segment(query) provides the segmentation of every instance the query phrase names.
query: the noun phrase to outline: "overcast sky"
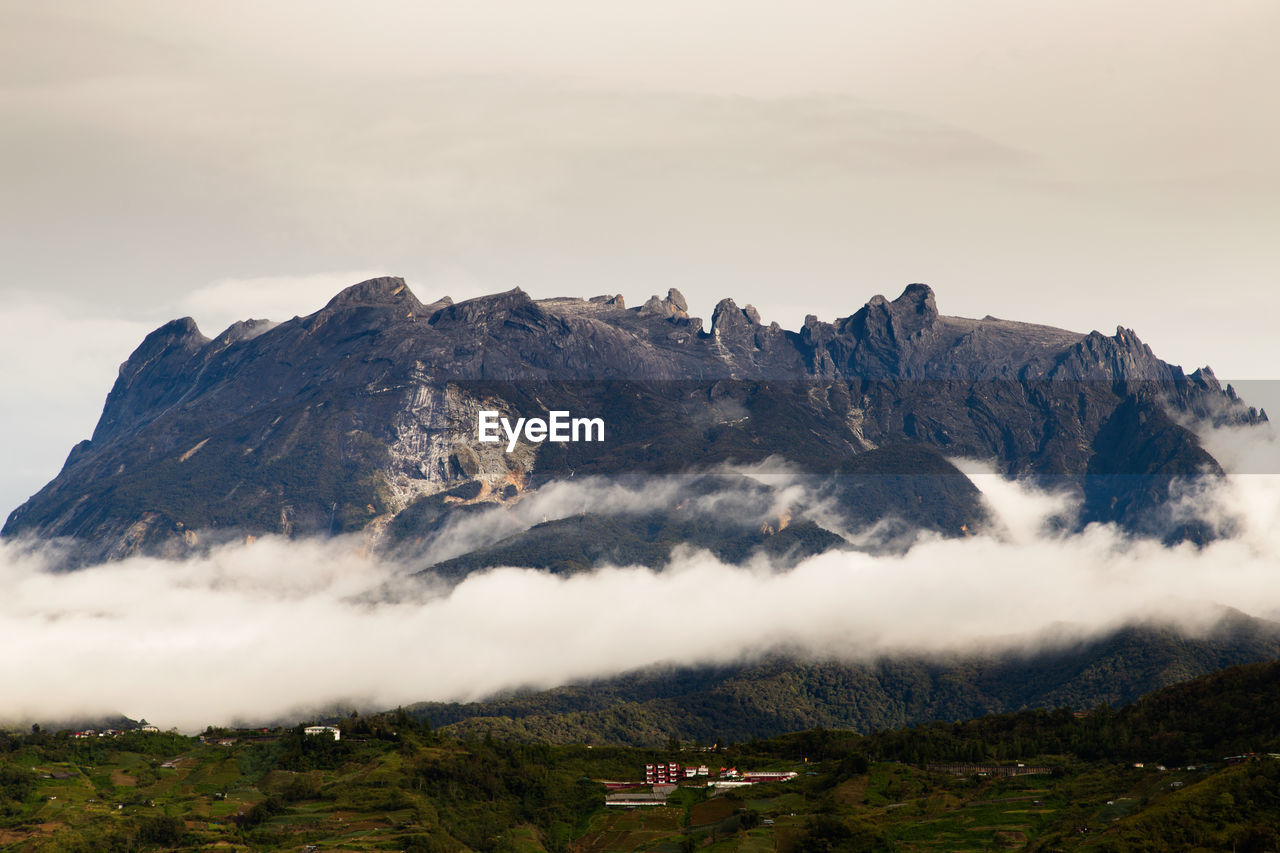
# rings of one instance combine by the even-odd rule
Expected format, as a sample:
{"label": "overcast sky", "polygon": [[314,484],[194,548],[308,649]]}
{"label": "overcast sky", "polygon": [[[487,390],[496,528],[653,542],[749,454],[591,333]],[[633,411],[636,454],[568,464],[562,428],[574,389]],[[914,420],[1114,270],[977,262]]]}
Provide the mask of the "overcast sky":
{"label": "overcast sky", "polygon": [[330,2],[24,2],[0,0],[0,439],[0,510],[6,513],[55,474],[74,441],[89,436],[119,364],[150,329],[175,316],[194,315],[208,335],[247,315],[283,319],[315,310],[341,287],[373,274],[403,275],[423,301],[522,287],[536,296],[623,293],[631,304],[678,286],[703,318],[727,295],[794,329],[808,312],[830,320],[917,280],[932,284],[943,313],[1024,319],[1083,331],[1131,326],[1165,359],[1191,368],[1209,362],[1222,378],[1273,379],[1280,352],[1273,319],[1280,313],[1280,109],[1280,5],[1272,0],[1074,0],[1058,3],[981,0],[605,3],[577,0],[532,3]]}

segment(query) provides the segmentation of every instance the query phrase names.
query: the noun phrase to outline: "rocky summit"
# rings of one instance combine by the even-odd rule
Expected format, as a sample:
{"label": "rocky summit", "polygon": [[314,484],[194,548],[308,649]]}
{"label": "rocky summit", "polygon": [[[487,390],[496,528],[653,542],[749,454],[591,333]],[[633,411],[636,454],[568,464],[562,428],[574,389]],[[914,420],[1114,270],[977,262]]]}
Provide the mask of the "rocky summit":
{"label": "rocky summit", "polygon": [[[979,494],[949,459],[985,459],[1008,476],[1036,478],[1079,495],[1080,514],[1065,523],[1115,522],[1138,534],[1178,539],[1213,535],[1195,520],[1173,524],[1166,508],[1177,481],[1222,473],[1187,424],[1206,420],[1248,423],[1267,417],[1247,407],[1206,368],[1188,374],[1162,361],[1129,329],[1084,334],[994,318],[970,319],[940,315],[932,288],[912,283],[893,301],[877,295],[849,316],[828,323],[810,315],[799,332],[764,323],[755,308],[720,300],[707,329],[676,290],[628,309],[621,296],[534,300],[518,289],[457,303],[447,297],[424,304],[399,277],[356,283],[313,314],[282,322],[243,320],[210,339],[187,317],[153,331],[122,366],[92,437],[75,445],[59,475],[9,516],[2,534],[64,540],[80,560],[119,558],[137,553],[179,554],[231,537],[330,535],[361,531],[385,547],[423,546],[447,523],[469,513],[512,510],[550,484],[607,479],[643,493],[642,481],[677,484],[629,514],[588,509],[526,525],[472,553],[447,555],[449,569],[462,572],[495,562],[585,566],[612,558],[659,564],[675,542],[700,544],[732,560],[766,549],[780,556],[848,545],[859,531],[930,529],[947,536],[967,535],[985,523]],[[763,486],[734,472],[767,462],[799,479],[808,498],[788,507],[766,498],[732,518],[691,513],[690,494],[750,495]],[[599,440],[572,440],[576,420],[600,424]],[[553,561],[549,542],[571,551]],[[481,413],[497,436],[485,441]]]}

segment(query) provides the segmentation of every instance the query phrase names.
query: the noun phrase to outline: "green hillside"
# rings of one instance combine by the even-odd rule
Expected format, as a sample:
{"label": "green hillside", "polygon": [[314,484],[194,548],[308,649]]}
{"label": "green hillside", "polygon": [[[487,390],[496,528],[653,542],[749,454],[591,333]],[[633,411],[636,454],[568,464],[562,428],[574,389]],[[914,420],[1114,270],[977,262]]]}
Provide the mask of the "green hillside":
{"label": "green hillside", "polygon": [[[715,851],[1053,851],[1280,850],[1280,758],[1280,686],[1280,662],[1235,668],[1156,692],[1118,711],[1103,705],[1089,712],[1031,711],[866,734],[820,728],[708,750],[674,742],[664,749],[519,743],[492,739],[459,739],[433,731],[402,712],[340,720],[341,740],[294,730],[209,730],[200,738],[141,732],[86,738],[37,731],[0,735],[0,851],[321,850],[479,851]],[[685,781],[660,805],[629,809],[605,804],[605,780],[641,780],[644,764],[661,761],[749,770],[795,771],[795,779],[721,790],[708,789],[705,778]]]}

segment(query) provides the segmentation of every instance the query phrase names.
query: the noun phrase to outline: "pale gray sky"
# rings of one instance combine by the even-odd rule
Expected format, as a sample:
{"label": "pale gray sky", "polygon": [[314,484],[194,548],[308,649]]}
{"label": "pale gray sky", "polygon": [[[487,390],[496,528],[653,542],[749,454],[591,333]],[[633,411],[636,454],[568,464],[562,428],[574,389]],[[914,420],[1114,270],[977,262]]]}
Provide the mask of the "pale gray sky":
{"label": "pale gray sky", "polygon": [[728,295],[795,329],[807,312],[831,319],[916,280],[933,284],[944,313],[1024,319],[1085,331],[1131,325],[1165,359],[1191,367],[1208,362],[1225,378],[1272,379],[1280,348],[1272,327],[1280,306],[1280,109],[1280,5],[1272,0],[1065,2],[886,0],[788,2],[499,3],[99,0],[42,4],[0,0],[0,359],[0,510],[6,513],[55,474],[71,444],[90,433],[118,365],[148,330],[173,317],[192,313],[209,334],[246,315],[281,319],[316,309],[339,288],[374,273],[402,274],[423,300],[523,287],[537,296],[623,292],[632,303],[676,285],[703,317]]}

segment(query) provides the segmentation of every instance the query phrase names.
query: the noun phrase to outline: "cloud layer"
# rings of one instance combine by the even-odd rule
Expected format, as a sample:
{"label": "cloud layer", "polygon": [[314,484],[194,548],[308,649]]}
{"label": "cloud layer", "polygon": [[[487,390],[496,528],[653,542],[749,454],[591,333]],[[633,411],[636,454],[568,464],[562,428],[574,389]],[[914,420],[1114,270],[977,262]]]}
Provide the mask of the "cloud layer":
{"label": "cloud layer", "polygon": [[[1002,526],[992,534],[961,540],[926,540],[897,557],[827,552],[783,573],[762,562],[745,567],[725,566],[704,552],[680,551],[664,571],[615,566],[565,579],[521,568],[474,574],[452,589],[411,575],[406,565],[372,556],[360,538],[294,542],[273,538],[223,547],[184,563],[137,558],[69,573],[53,573],[49,551],[12,542],[0,543],[0,635],[13,640],[0,647],[1,719],[55,718],[113,710],[188,730],[226,721],[272,719],[335,703],[381,708],[422,700],[472,699],[517,686],[546,687],[649,665],[733,662],[783,647],[808,655],[854,660],[885,653],[943,653],[969,649],[1027,649],[1148,619],[1175,620],[1192,631],[1206,626],[1224,605],[1266,618],[1280,611],[1280,476],[1234,476],[1205,499],[1238,520],[1236,538],[1199,549],[1130,540],[1111,527],[1095,526],[1074,537],[1045,532],[1044,520],[1063,511],[1065,498],[1038,492],[968,465]],[[597,484],[559,487],[544,498],[542,512],[635,506],[636,493]],[[654,617],[688,626],[679,632],[653,634]],[[477,531],[454,529],[455,547],[472,546]]]}

